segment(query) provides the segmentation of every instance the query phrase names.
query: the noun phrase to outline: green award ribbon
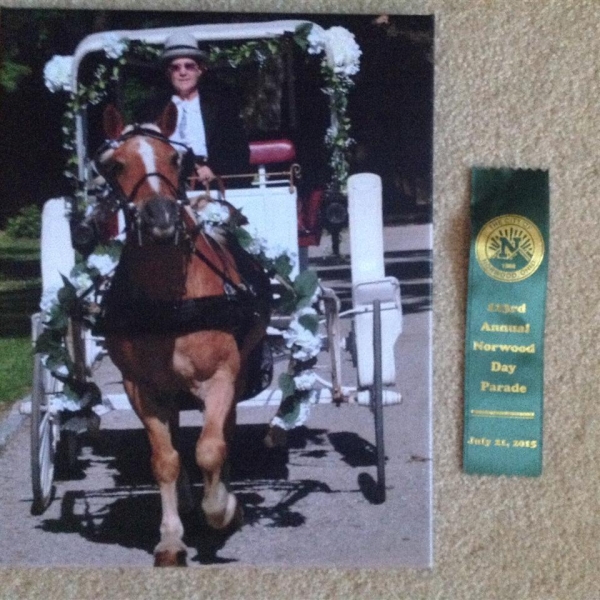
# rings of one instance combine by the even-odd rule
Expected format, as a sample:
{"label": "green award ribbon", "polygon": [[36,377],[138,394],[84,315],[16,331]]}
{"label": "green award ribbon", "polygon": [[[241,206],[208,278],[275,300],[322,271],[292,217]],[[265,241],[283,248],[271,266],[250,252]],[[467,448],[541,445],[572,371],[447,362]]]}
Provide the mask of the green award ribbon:
{"label": "green award ribbon", "polygon": [[540,476],[542,468],[543,365],[544,322],[548,255],[548,172],[539,170],[493,169],[476,168],[472,174],[471,220],[472,229],[470,253],[466,339],[465,382],[464,471],[477,474]]}

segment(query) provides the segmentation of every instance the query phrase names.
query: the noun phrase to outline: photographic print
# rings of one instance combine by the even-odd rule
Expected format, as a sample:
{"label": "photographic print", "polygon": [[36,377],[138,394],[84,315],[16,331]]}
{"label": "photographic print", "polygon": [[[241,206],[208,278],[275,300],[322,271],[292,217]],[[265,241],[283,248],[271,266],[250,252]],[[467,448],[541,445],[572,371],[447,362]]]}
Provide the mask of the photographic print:
{"label": "photographic print", "polygon": [[1,566],[196,566],[214,564],[296,567],[432,567],[431,322],[433,74],[433,16],[98,11],[2,9],[0,185],[0,373],[24,370],[26,382],[1,393],[0,467],[4,475],[0,518]]}

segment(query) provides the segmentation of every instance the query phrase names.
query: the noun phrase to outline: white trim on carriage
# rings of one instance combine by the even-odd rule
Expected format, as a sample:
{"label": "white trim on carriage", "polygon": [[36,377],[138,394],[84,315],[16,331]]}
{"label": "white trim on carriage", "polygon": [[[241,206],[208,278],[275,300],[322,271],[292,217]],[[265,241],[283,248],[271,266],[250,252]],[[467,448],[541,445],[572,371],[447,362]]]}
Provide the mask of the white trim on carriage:
{"label": "white trim on carriage", "polygon": [[[201,24],[183,26],[133,30],[116,30],[110,32],[110,39],[116,39],[135,40],[150,44],[162,45],[167,37],[176,32],[183,32],[191,34],[200,42],[207,42],[275,38],[287,33],[293,33],[297,27],[311,22],[303,20],[278,20],[261,23]],[[76,87],[79,65],[86,55],[93,52],[105,51],[107,41],[107,32],[99,32],[88,36],[82,40],[76,49],[73,58],[71,76],[72,84]]]}

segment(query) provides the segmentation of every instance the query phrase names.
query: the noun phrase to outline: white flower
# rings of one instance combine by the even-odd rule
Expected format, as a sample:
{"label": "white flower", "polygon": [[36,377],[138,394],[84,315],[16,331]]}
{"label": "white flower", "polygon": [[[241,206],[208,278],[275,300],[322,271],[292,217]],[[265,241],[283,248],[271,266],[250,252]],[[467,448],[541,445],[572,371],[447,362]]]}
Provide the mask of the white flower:
{"label": "white flower", "polygon": [[250,254],[257,256],[263,254],[265,258],[271,261],[275,261],[282,256],[289,256],[293,263],[293,258],[284,247],[278,244],[272,245],[263,237],[261,237],[255,232],[250,243],[246,249]]}
{"label": "white flower", "polygon": [[52,287],[52,288],[45,290],[42,295],[40,302],[40,309],[44,312],[49,312],[54,306],[58,304],[57,296],[59,288],[57,287]]}
{"label": "white flower", "polygon": [[308,48],[308,54],[319,54],[325,50],[326,39],[325,30],[321,27],[315,24],[313,24],[307,39],[309,45]]}
{"label": "white flower", "polygon": [[70,280],[77,290],[81,292],[87,291],[93,284],[92,280],[87,272],[83,272],[75,277],[70,276]]}
{"label": "white flower", "polygon": [[359,70],[359,60],[362,53],[352,33],[343,27],[336,26],[331,28],[325,32],[325,50],[328,64],[336,73],[348,76],[357,74]]}
{"label": "white flower", "polygon": [[[69,371],[66,365],[62,364],[54,367],[53,371],[56,375],[64,377],[69,377]],[[42,360],[44,367],[48,369],[49,355],[44,355]]]}
{"label": "white flower", "polygon": [[339,126],[335,123],[331,125],[330,125],[326,131],[325,142],[330,145],[334,142],[339,132]]}
{"label": "white flower", "polygon": [[79,401],[67,398],[68,397],[60,395],[51,398],[51,406],[52,410],[57,412],[61,411],[65,411],[76,412],[82,409],[82,406]]}
{"label": "white flower", "polygon": [[251,242],[246,249],[250,254],[255,255],[260,255],[266,245],[266,239],[254,236]]}
{"label": "white flower", "polygon": [[73,56],[65,56],[55,55],[51,60],[47,62],[44,68],[44,81],[47,88],[53,93],[61,90],[68,91],[72,91],[71,84],[71,75],[73,60]]}
{"label": "white flower", "polygon": [[296,359],[302,361],[306,361],[318,355],[321,349],[321,340],[320,336],[314,334],[299,322],[299,318],[304,315],[317,315],[316,311],[310,307],[306,307],[297,312],[291,322],[287,330],[283,332],[283,336],[286,341],[286,347],[292,350],[292,356]]}
{"label": "white flower", "polygon": [[108,33],[104,35],[104,46],[103,46],[105,53],[108,58],[117,59],[121,57],[125,51],[127,47],[127,43],[115,33]]}
{"label": "white flower", "polygon": [[322,295],[322,292],[320,284],[318,284],[313,295],[310,300],[310,305],[313,306],[318,303]]}
{"label": "white flower", "polygon": [[255,57],[259,65],[263,65],[265,62],[267,58],[267,56],[262,52],[258,49],[257,49],[255,53]]}
{"label": "white flower", "polygon": [[207,206],[197,213],[199,220],[203,223],[209,223],[215,225],[220,225],[227,222],[230,217],[230,212],[226,205],[216,202],[210,202]]}
{"label": "white flower", "polygon": [[298,408],[298,413],[293,421],[287,421],[276,415],[271,421],[271,426],[277,426],[287,431],[303,425],[307,420],[310,414],[310,402],[302,401]]}
{"label": "white flower", "polygon": [[87,260],[87,264],[88,268],[94,268],[98,270],[101,276],[105,276],[107,275],[116,268],[117,262],[113,258],[106,254],[91,254]]}
{"label": "white flower", "polygon": [[316,382],[317,378],[316,373],[312,370],[303,370],[294,377],[294,383],[297,390],[301,391],[305,391],[312,390]]}
{"label": "white flower", "polygon": [[304,330],[303,334],[296,340],[296,344],[297,348],[292,352],[292,356],[296,359],[302,361],[307,361],[315,357],[319,354],[321,347],[321,342],[320,338],[311,334],[308,330]]}
{"label": "white flower", "polygon": [[274,261],[281,256],[286,254],[285,250],[282,246],[278,245],[271,246],[264,244],[263,251],[267,259]]}

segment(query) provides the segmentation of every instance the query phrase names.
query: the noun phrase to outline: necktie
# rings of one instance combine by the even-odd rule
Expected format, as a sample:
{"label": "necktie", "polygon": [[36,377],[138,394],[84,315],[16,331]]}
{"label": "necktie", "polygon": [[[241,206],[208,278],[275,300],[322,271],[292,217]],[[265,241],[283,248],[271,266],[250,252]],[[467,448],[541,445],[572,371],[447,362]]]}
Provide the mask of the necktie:
{"label": "necktie", "polygon": [[179,107],[182,112],[180,123],[178,129],[178,133],[181,139],[184,140],[186,139],[187,117],[187,107],[181,103]]}

